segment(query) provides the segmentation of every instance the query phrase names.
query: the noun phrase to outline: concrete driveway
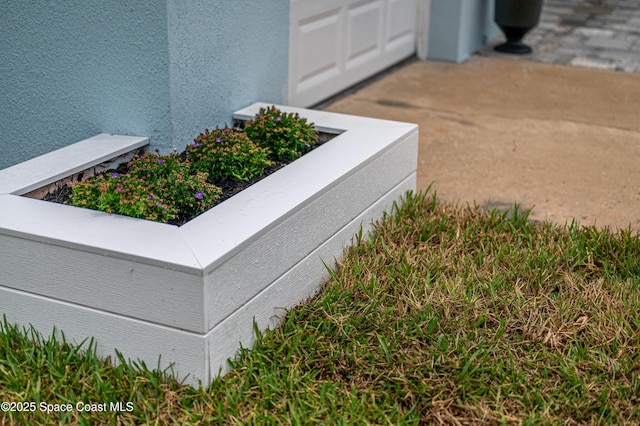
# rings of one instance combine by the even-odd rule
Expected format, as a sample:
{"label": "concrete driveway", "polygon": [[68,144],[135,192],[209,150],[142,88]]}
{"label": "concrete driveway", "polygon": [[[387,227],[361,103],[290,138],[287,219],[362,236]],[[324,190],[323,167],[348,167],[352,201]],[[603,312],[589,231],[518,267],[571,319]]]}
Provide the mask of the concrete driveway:
{"label": "concrete driveway", "polygon": [[550,64],[504,58],[494,55],[475,55],[462,64],[414,60],[324,107],[330,111],[419,123],[420,129],[418,187],[422,189],[432,183],[440,199],[454,203],[477,203],[483,206],[507,208],[514,202],[525,208],[533,208],[530,219],[551,221],[562,224],[575,219],[584,225],[615,228],[631,226],[637,233],[640,229],[640,74]]}

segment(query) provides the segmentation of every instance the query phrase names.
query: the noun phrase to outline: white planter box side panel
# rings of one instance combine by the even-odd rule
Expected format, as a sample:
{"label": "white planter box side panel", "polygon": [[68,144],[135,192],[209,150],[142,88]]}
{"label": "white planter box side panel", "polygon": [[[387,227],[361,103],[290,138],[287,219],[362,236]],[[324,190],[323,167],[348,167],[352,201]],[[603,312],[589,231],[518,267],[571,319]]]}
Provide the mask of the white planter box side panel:
{"label": "white planter box side panel", "polygon": [[374,158],[352,174],[344,178],[311,201],[300,201],[301,208],[292,214],[274,228],[208,275],[206,281],[210,288],[208,292],[209,327],[212,327],[231,313],[235,305],[244,303],[272,282],[283,273],[340,230],[344,224],[348,223],[377,201],[386,193],[415,170],[415,141],[407,138]]}
{"label": "white planter box side panel", "polygon": [[53,332],[54,326],[58,333],[62,331],[67,341],[72,344],[78,344],[91,337],[95,338],[97,355],[103,357],[110,356],[113,361],[117,360],[114,348],[118,349],[126,359],[133,361],[143,360],[149,369],[158,368],[163,370],[173,364],[175,376],[178,380],[186,379],[187,384],[197,385],[197,380],[210,376],[204,361],[209,357],[205,336],[156,325],[126,317],[115,315],[49,298],[40,297],[27,293],[0,287],[0,313],[6,313],[8,322],[27,327],[31,325],[46,338]]}
{"label": "white planter box side panel", "polygon": [[210,370],[214,378],[219,370],[223,374],[229,371],[226,359],[234,357],[240,345],[246,348],[251,348],[255,340],[253,328],[254,320],[260,330],[277,326],[288,310],[316,294],[320,284],[330,278],[325,266],[334,267],[337,260],[341,258],[345,248],[352,243],[355,236],[362,227],[364,235],[372,229],[372,223],[382,217],[384,211],[390,212],[394,201],[398,200],[409,190],[415,189],[417,175],[413,174],[387,194],[377,203],[351,222],[293,268],[214,328],[209,335],[211,358]]}

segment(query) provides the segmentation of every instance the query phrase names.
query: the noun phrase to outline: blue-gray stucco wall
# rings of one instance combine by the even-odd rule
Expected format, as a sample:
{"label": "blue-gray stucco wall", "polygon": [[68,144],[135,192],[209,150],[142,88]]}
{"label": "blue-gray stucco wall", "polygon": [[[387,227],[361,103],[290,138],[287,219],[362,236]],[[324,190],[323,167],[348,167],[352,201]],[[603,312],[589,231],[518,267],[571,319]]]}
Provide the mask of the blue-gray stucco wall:
{"label": "blue-gray stucco wall", "polygon": [[286,103],[287,94],[289,42],[289,0],[168,0],[171,91],[171,100],[175,139],[179,151],[206,127],[231,124],[231,112],[254,102]]}
{"label": "blue-gray stucco wall", "polygon": [[288,62],[289,0],[135,0],[75,0],[39,2],[3,1],[0,17],[0,169],[103,132],[151,137],[152,147],[162,151],[181,150],[201,131],[230,123],[233,110],[259,100],[281,104],[286,98]]}
{"label": "blue-gray stucco wall", "polygon": [[494,22],[494,0],[431,0],[429,31],[429,43],[427,55],[429,59],[458,62],[463,62],[475,51],[492,39],[500,34],[499,28]]}

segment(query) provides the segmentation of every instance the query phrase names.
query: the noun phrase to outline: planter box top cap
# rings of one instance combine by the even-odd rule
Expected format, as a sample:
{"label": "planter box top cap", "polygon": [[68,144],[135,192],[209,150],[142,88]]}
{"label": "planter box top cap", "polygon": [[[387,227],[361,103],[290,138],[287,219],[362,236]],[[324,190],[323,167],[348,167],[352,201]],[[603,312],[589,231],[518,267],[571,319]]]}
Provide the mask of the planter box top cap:
{"label": "planter box top cap", "polygon": [[[180,227],[59,204],[18,196],[119,155],[148,144],[148,138],[102,134],[0,171],[0,233],[70,247],[80,247],[87,251],[102,253],[202,275],[232,254],[241,246],[276,224],[304,200],[310,200],[332,185],[337,176],[352,173],[364,159],[376,157],[389,147],[388,141],[405,137],[408,133],[417,133],[417,124],[405,123],[276,105],[280,109],[286,112],[296,112],[316,125],[317,130],[332,133],[342,133],[335,143],[324,144],[301,158]],[[253,118],[266,103],[257,103],[234,113],[234,118],[244,120]],[[217,243],[213,248],[210,243],[213,238]]]}

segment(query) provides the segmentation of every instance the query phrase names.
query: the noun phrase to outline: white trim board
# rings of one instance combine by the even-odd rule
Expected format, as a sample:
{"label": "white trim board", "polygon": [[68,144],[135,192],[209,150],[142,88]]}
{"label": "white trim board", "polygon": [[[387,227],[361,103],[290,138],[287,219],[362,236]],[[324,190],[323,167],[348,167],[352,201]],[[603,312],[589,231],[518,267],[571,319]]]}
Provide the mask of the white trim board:
{"label": "white trim board", "polygon": [[0,194],[10,194],[21,195],[100,164],[141,147],[148,145],[149,141],[147,137],[137,137],[106,134],[104,133],[32,159],[8,168],[0,170]]}

